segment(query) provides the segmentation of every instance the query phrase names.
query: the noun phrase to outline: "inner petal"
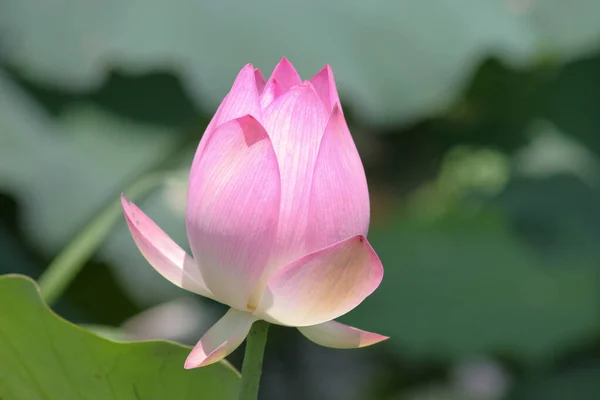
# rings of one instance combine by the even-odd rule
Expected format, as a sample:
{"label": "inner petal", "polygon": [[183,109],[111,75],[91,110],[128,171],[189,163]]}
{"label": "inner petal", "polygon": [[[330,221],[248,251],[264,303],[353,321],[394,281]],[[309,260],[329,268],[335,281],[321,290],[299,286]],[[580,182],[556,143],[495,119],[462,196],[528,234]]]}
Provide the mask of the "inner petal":
{"label": "inner petal", "polygon": [[313,172],[321,140],[328,117],[326,110],[312,84],[307,83],[294,87],[279,97],[263,112],[266,130],[271,138],[277,158],[281,179],[281,196],[277,234],[269,262],[250,299],[250,305],[255,306],[259,303],[267,280],[275,271],[310,251],[306,246],[306,232]]}

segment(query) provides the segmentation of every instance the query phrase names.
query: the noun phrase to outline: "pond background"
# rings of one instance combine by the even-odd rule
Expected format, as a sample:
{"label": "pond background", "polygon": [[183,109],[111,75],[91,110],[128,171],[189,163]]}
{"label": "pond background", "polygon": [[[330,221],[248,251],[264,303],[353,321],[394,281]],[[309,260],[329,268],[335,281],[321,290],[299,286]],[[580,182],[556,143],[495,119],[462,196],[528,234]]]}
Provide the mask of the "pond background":
{"label": "pond background", "polygon": [[[366,170],[371,192],[372,218],[369,239],[385,265],[385,276],[381,288],[341,321],[392,337],[389,341],[366,349],[345,351],[322,348],[303,338],[295,329],[272,328],[261,395],[263,399],[502,400],[600,399],[600,3],[593,0],[401,0],[304,2],[176,0],[170,1],[4,0],[0,3],[0,273],[20,272],[37,278],[56,254],[125,189],[154,171],[169,171],[167,183],[137,203],[180,244],[186,244],[183,216],[186,176],[195,148],[210,118],[241,67],[250,61],[267,76],[282,56],[289,57],[305,80],[329,62],[333,68],[346,115]],[[139,254],[121,219],[55,308],[62,316],[79,323],[116,326],[139,338],[168,338],[191,344],[224,312],[218,305],[178,289],[155,273]],[[243,348],[229,358],[239,366]]]}

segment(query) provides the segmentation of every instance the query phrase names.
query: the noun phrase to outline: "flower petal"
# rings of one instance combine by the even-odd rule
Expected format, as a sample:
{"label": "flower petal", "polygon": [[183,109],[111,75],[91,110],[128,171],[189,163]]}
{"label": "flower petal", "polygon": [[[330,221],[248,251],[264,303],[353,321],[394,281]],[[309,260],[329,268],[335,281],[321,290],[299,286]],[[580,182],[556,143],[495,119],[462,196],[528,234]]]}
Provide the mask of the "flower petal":
{"label": "flower petal", "polygon": [[322,139],[314,171],[310,199],[307,230],[307,248],[311,251],[325,247],[355,235],[361,234],[366,236],[369,225],[370,213],[369,194],[364,169],[359,155],[338,104],[336,104],[330,117]]}
{"label": "flower petal", "polygon": [[276,158],[270,138],[260,123],[249,115],[225,123],[217,128],[207,144],[203,155],[190,171],[186,215],[186,224],[192,252],[199,265],[207,285],[219,300],[235,308],[246,310],[250,293],[260,278],[269,258],[276,235],[280,200],[280,176]]}
{"label": "flower petal", "polygon": [[259,92],[257,82],[257,76],[254,67],[250,64],[246,64],[242,69],[236,78],[230,91],[224,99],[210,123],[208,128],[215,128],[219,125],[230,120],[241,117],[245,115],[250,115],[260,121],[261,117],[259,98]]}
{"label": "flower petal", "polygon": [[259,94],[262,92],[265,86],[266,82],[261,72],[258,68],[255,68],[254,73],[255,71],[255,78],[257,90]]}
{"label": "flower petal", "polygon": [[379,259],[363,235],[358,235],[303,257],[278,271],[269,281],[256,314],[261,318],[274,323],[291,326],[306,326],[319,324],[336,318],[352,310],[377,288],[383,276],[383,269]]}
{"label": "flower petal", "polygon": [[334,321],[329,321],[317,325],[298,328],[301,333],[310,340],[318,344],[326,347],[342,349],[349,349],[369,346],[381,342],[390,338],[374,333],[365,331]]}
{"label": "flower petal", "polygon": [[313,87],[309,82],[296,86],[273,102],[263,113],[265,120],[265,127],[271,138],[278,160],[281,177],[281,206],[276,247],[278,253],[274,255],[272,265],[283,266],[303,255],[307,254],[305,246],[305,234],[307,223],[309,200],[313,171],[318,152],[319,145],[327,120],[327,114]]}
{"label": "flower petal", "polygon": [[328,64],[310,80],[323,103],[329,112],[331,112],[336,104],[340,104],[339,96],[337,90],[333,72],[330,66]]}
{"label": "flower petal", "polygon": [[283,57],[281,61],[277,65],[271,75],[267,84],[273,80],[277,80],[283,92],[287,92],[291,88],[302,83],[302,81],[299,75],[292,64],[288,61],[286,57]]}
{"label": "flower petal", "polygon": [[249,114],[259,121],[262,121],[259,92],[258,87],[260,80],[257,76],[255,69],[251,64],[246,64],[242,69],[237,76],[230,91],[221,103],[206,129],[198,146],[192,165],[196,165],[202,153],[204,148],[214,129],[223,123]]}
{"label": "flower petal", "polygon": [[264,89],[261,94],[260,98],[261,108],[264,110],[274,101],[280,96],[284,93],[282,89],[276,80],[272,78],[266,85]]}
{"label": "flower petal", "polygon": [[121,201],[126,221],[133,239],[141,252],[149,263],[165,278],[176,285],[182,288],[209,298],[214,299],[214,296],[205,284],[199,268],[191,257],[180,247],[145,214],[134,204],[130,202],[122,194]]}
{"label": "flower petal", "polygon": [[252,315],[252,314],[236,310],[232,308],[214,325],[207,331],[193,349],[185,361],[184,368],[189,369],[206,366],[212,364],[221,360],[238,348],[248,334],[251,326],[257,318]]}

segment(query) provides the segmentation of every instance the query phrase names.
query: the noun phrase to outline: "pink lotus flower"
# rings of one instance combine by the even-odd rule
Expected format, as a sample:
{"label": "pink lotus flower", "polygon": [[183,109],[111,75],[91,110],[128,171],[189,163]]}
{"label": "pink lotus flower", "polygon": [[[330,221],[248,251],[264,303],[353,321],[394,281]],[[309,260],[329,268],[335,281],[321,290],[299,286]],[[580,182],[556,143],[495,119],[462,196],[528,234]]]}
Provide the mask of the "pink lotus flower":
{"label": "pink lotus flower", "polygon": [[186,214],[186,226],[193,259],[135,205],[122,198],[124,213],[133,238],[148,262],[167,279],[180,287],[228,305],[230,309],[200,340],[186,360],[185,368],[195,368],[219,361],[236,349],[246,337],[253,322],[260,319],[276,324],[296,327],[309,339],[321,345],[337,348],[356,348],[370,345],[388,338],[332,321],[356,307],[379,286],[383,275],[381,262],[366,239],[370,215],[368,189],[363,167],[341,109],[332,71],[328,65],[310,80],[303,82],[290,62],[283,58],[266,83],[258,69],[249,64],[242,69],[206,130],[197,150],[190,172]]}

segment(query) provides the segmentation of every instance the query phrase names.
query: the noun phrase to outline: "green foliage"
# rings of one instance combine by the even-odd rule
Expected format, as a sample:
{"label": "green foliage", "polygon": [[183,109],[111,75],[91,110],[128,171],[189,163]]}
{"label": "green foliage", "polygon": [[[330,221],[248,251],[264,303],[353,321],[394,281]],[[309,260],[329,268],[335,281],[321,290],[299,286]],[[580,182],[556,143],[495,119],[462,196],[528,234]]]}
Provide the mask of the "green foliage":
{"label": "green foliage", "polygon": [[528,362],[551,358],[560,347],[585,338],[598,326],[599,314],[598,282],[594,265],[571,265],[564,268],[548,268],[526,247],[514,238],[504,217],[493,210],[466,209],[456,209],[432,223],[407,216],[391,219],[385,226],[372,229],[370,240],[385,265],[385,278],[378,291],[345,318],[346,322],[369,328],[393,337],[387,346],[399,355],[410,354],[414,357],[451,357],[456,359],[488,351],[500,352]]}
{"label": "green foliage", "polygon": [[600,156],[600,113],[597,112],[600,101],[600,54],[596,52],[591,56],[587,56],[568,65],[559,73],[555,80],[550,83],[548,89],[548,96],[545,103],[546,107],[546,115],[563,131],[572,135],[596,154]]}
{"label": "green foliage", "polygon": [[[47,253],[57,253],[102,209],[118,199],[119,194],[146,172],[160,168],[179,168],[190,161],[200,133],[196,133],[192,140],[170,128],[133,121],[102,110],[90,104],[73,106],[64,110],[58,119],[53,119],[22,89],[0,72],[0,147],[0,190],[8,191],[18,198],[24,210],[23,225],[29,238],[34,241]],[[144,304],[152,303],[182,292],[154,272],[132,244],[124,221],[119,218],[119,222],[102,248],[101,257],[115,267],[116,275],[125,282],[130,294]],[[168,232],[182,244],[186,245],[183,217],[168,207],[163,187],[144,200],[144,208]]]}
{"label": "green foliage", "polygon": [[[415,359],[435,357],[457,361],[475,354],[491,352],[534,364],[552,359],[556,353],[569,348],[594,334],[600,323],[600,305],[597,261],[600,257],[592,241],[598,225],[594,206],[599,194],[573,178],[555,179],[523,185],[509,175],[508,161],[497,152],[462,148],[450,153],[443,163],[438,179],[422,189],[402,208],[388,214],[388,219],[372,226],[369,238],[384,263],[385,277],[379,289],[359,307],[346,317],[346,321],[394,337],[387,345],[400,356],[410,354]],[[555,240],[542,246],[536,239],[543,235]]]}
{"label": "green foliage", "polygon": [[555,372],[523,384],[517,387],[512,398],[517,400],[596,400],[600,395],[600,365],[596,362],[587,362],[571,366],[570,368]]}
{"label": "green foliage", "polygon": [[[396,395],[366,398],[463,398],[439,378],[473,353],[512,360],[509,373],[514,391],[506,400],[600,399],[594,356],[598,353],[600,246],[600,112],[600,3],[593,0],[456,0],[440,0],[299,2],[178,0],[171,2],[64,0],[6,0],[0,13],[0,260],[20,260],[4,264],[5,271],[34,275],[122,191],[151,171],[174,171],[171,180],[138,204],[182,246],[186,246],[183,216],[186,170],[208,119],[242,65],[252,61],[266,76],[283,55],[291,59],[306,79],[327,63],[332,64],[352,131],[367,169],[372,198],[373,221],[369,238],[384,262],[385,276],[381,288],[342,320],[392,337],[390,341],[359,353],[362,367],[390,377]],[[121,290],[140,309],[184,293],[153,272],[134,245],[121,218],[97,253],[98,264],[106,265]],[[328,398],[323,391],[342,378],[312,371],[327,383],[302,380],[305,348],[289,346],[288,329],[273,330],[288,352],[266,363],[303,390],[296,397]],[[111,305],[89,306],[108,289],[107,279],[98,280],[94,268],[73,288],[89,294],[88,302],[66,298],[60,309],[97,324],[100,306],[118,324],[133,309]],[[15,278],[2,278],[0,288],[8,281],[30,287],[31,283]],[[118,329],[100,326],[98,333],[122,335]],[[146,354],[154,344],[134,344],[136,351]],[[0,334],[11,327],[3,323],[4,308],[0,307]],[[88,333],[84,335],[114,346],[131,346],[109,342]],[[0,353],[0,383],[3,379],[4,353]],[[85,332],[61,322],[79,334]]]}
{"label": "green foliage", "polygon": [[33,0],[10,0],[4,4],[0,20],[0,31],[10,40],[5,47],[5,57],[28,76],[55,86],[77,89],[98,87],[111,67],[136,73],[165,67],[184,78],[190,91],[198,100],[215,107],[228,88],[233,76],[242,65],[251,62],[268,72],[276,61],[284,55],[290,57],[306,77],[328,62],[332,64],[343,89],[362,117],[377,123],[413,120],[441,109],[453,101],[477,64],[486,56],[497,55],[516,66],[533,65],[543,60],[565,61],[596,47],[600,29],[596,16],[600,10],[596,1],[583,0],[567,3],[560,0],[544,1],[497,0],[485,1],[460,0],[449,3],[444,0],[423,1],[419,0],[366,3],[360,0],[322,3],[316,0],[294,3],[269,1],[214,3],[192,0],[136,2],[115,0],[99,3],[92,0],[53,1],[40,8]]}
{"label": "green foliage", "polygon": [[183,369],[183,363],[190,349],[173,343],[159,341],[120,343],[103,338],[67,322],[52,312],[43,302],[34,282],[24,276],[6,275],[0,278],[0,396],[3,400],[126,399],[138,400],[151,399],[183,399],[198,398],[231,400],[236,393],[238,382],[238,374],[230,365],[224,362],[205,368],[188,371]]}

